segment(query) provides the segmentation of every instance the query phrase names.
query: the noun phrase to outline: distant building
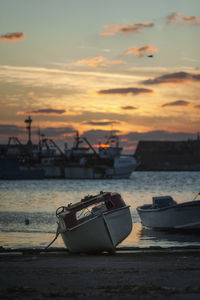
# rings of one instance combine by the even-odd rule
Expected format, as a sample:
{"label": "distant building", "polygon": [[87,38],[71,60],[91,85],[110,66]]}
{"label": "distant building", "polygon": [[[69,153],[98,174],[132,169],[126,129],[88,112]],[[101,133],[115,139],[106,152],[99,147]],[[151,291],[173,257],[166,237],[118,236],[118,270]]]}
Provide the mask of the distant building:
{"label": "distant building", "polygon": [[199,135],[196,140],[180,141],[140,141],[136,149],[134,156],[139,164],[137,170],[142,171],[200,171],[200,140]]}

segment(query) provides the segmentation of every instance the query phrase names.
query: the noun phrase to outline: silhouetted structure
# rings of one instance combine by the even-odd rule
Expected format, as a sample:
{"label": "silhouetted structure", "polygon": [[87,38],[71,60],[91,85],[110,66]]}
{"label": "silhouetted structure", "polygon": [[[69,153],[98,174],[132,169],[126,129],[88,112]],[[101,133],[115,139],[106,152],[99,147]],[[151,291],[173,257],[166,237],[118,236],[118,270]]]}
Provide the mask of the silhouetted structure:
{"label": "silhouetted structure", "polygon": [[32,144],[31,137],[31,126],[32,120],[30,116],[26,119],[25,120],[24,122],[27,124],[26,128],[28,132],[28,140],[27,144]]}
{"label": "silhouetted structure", "polygon": [[196,140],[180,141],[140,141],[135,152],[134,156],[139,164],[137,168],[138,171],[196,171],[200,171],[200,139],[199,134]]}
{"label": "silhouetted structure", "polygon": [[[37,178],[38,173],[38,179],[44,178],[58,178],[81,179],[117,178],[128,178],[137,165],[136,161],[133,156],[125,156],[121,154],[123,148],[119,146],[119,138],[115,135],[111,134],[107,139],[105,144],[99,144],[98,153],[84,136],[80,137],[78,131],[75,137],[75,141],[73,147],[68,149],[66,146],[63,152],[52,139],[47,138],[39,132],[39,144],[33,144],[31,140],[31,126],[32,120],[30,116],[25,120],[28,136],[28,140],[26,144],[22,144],[17,137],[10,137],[7,145],[0,145],[0,179],[32,179]],[[87,144],[84,146],[79,146],[83,143]]]}

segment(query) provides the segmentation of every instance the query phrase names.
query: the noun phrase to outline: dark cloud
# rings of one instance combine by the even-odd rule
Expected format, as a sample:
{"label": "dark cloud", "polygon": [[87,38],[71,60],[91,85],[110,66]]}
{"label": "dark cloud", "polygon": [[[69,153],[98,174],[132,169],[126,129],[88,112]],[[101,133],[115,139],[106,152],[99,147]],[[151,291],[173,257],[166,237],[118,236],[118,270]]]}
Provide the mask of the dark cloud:
{"label": "dark cloud", "polygon": [[43,108],[45,109],[40,109],[27,112],[25,113],[32,114],[40,114],[38,115],[43,114],[62,114],[66,112],[66,110],[65,109],[61,109],[47,108]]}
{"label": "dark cloud", "polygon": [[91,125],[104,126],[115,124],[119,124],[121,122],[117,121],[85,121],[87,122],[83,122],[83,124]]}
{"label": "dark cloud", "polygon": [[71,127],[57,127],[59,128],[51,127],[46,127],[48,128],[44,128],[40,130],[42,134],[43,134],[47,137],[57,137],[61,135],[70,134],[74,132],[76,132],[74,131],[76,130]]}
{"label": "dark cloud", "polygon": [[137,107],[133,106],[121,106],[121,109],[126,110],[132,110],[139,109]]}
{"label": "dark cloud", "polygon": [[0,35],[0,41],[12,41],[10,42],[23,39],[25,36],[23,32],[15,32],[13,33],[8,33],[4,35]]}
{"label": "dark cloud", "polygon": [[[84,132],[83,135],[84,136],[88,139],[91,144],[97,144],[100,139],[103,143],[105,141],[107,137],[111,134],[111,131],[109,130],[99,130],[101,129],[97,130],[95,129],[93,130],[89,130]],[[112,134],[119,134],[120,131],[116,130],[112,130]]]}
{"label": "dark cloud", "polygon": [[126,135],[121,135],[121,138],[125,138],[128,140],[136,141],[145,140],[155,140],[160,141],[158,140],[178,141],[192,139],[196,139],[196,133],[178,132],[172,132],[161,130],[154,130],[156,131],[138,132],[131,132]]}
{"label": "dark cloud", "polygon": [[136,95],[146,93],[152,93],[153,91],[152,89],[140,88],[128,87],[130,88],[121,88],[107,89],[98,91],[99,94],[129,94]]}
{"label": "dark cloud", "polygon": [[194,80],[195,80],[199,81],[200,79],[200,74],[196,74],[194,75],[193,76]]}
{"label": "dark cloud", "polygon": [[194,74],[186,72],[174,72],[176,73],[165,74],[161,76],[157,77],[153,79],[149,79],[141,82],[143,84],[149,85],[154,84],[169,84],[176,83],[181,84],[186,82],[187,81],[199,81],[200,79],[200,74]]}
{"label": "dark cloud", "polygon": [[162,105],[162,107],[175,106],[186,106],[190,103],[188,101],[182,100],[176,100],[178,101],[169,102]]}
{"label": "dark cloud", "polygon": [[[41,128],[40,130],[41,134],[43,134],[47,137],[57,137],[61,135],[74,133],[76,131],[71,127],[57,127],[59,128],[52,127],[48,127],[46,128]],[[11,136],[16,136],[20,134],[26,134],[27,131],[25,127],[9,124],[0,124],[0,135]],[[32,135],[38,135],[38,128],[37,128],[33,126],[32,129]]]}
{"label": "dark cloud", "polygon": [[18,134],[23,133],[25,132],[25,128],[10,124],[0,124],[0,133],[1,135],[16,136]]}

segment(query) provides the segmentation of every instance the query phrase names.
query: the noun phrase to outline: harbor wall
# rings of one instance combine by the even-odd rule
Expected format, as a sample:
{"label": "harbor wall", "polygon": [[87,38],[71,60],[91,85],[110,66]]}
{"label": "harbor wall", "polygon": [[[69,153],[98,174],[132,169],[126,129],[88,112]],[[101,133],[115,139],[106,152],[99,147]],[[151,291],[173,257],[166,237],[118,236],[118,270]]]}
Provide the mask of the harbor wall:
{"label": "harbor wall", "polygon": [[137,171],[200,171],[200,139],[195,140],[181,141],[141,141],[139,142],[134,155],[138,163]]}

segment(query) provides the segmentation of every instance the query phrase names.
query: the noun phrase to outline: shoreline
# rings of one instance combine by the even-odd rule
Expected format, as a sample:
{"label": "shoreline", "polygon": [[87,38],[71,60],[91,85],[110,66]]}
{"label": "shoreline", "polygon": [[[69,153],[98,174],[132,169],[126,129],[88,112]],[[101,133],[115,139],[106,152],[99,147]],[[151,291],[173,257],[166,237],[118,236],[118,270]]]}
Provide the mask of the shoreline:
{"label": "shoreline", "polygon": [[[144,247],[130,246],[121,246],[116,248],[116,254],[121,252],[124,253],[128,252],[133,253],[143,253],[154,252],[163,253],[168,252],[166,253],[173,252],[200,252],[200,246],[198,245],[189,245],[185,246],[171,246],[167,247],[155,246]],[[61,252],[76,255],[80,255],[80,253],[70,253],[68,249],[65,247],[50,247],[47,249],[39,247],[24,247],[16,248],[6,247],[0,246],[0,254],[13,253],[30,254],[34,252],[34,253],[40,255],[38,254],[44,253],[42,254],[49,253],[57,253],[59,254]]]}
{"label": "shoreline", "polygon": [[66,248],[53,248],[49,249],[45,252],[38,249],[11,249],[8,251],[0,251],[0,268],[1,266],[0,280],[1,284],[0,295],[4,299],[61,299],[65,298],[70,299],[123,299],[165,299],[199,299],[200,295],[200,247],[186,247],[179,249],[154,249],[136,249],[132,247],[130,249],[118,248],[115,255],[101,254],[77,254],[69,253]]}

